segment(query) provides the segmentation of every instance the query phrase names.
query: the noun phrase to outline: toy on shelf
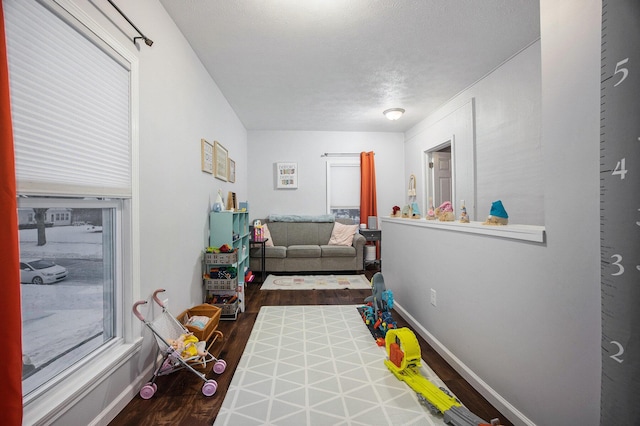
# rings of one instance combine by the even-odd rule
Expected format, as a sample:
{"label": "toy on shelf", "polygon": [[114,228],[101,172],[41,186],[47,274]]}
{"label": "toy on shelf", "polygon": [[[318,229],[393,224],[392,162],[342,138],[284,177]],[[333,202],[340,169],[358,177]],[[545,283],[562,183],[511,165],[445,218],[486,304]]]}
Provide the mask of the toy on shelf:
{"label": "toy on shelf", "polygon": [[400,207],[396,205],[392,207],[392,212],[390,215],[390,217],[401,217]]}
{"label": "toy on shelf", "polygon": [[255,220],[253,226],[253,239],[257,241],[261,241],[264,237],[264,230],[263,228],[260,220]]}
{"label": "toy on shelf", "polygon": [[493,202],[490,210],[490,214],[487,219],[482,225],[508,225],[508,215],[501,201],[502,200],[498,200]]}
{"label": "toy on shelf", "polygon": [[[410,329],[404,327],[388,331],[385,338],[385,346],[387,357],[383,362],[387,367],[399,380],[404,382],[417,393],[419,401],[429,409],[433,414],[442,413],[444,423],[455,426],[476,426],[488,423],[474,414],[465,407],[444,388],[440,388],[420,374],[421,362],[421,353],[419,343],[415,335]],[[499,425],[499,419],[493,419],[490,425]]]}

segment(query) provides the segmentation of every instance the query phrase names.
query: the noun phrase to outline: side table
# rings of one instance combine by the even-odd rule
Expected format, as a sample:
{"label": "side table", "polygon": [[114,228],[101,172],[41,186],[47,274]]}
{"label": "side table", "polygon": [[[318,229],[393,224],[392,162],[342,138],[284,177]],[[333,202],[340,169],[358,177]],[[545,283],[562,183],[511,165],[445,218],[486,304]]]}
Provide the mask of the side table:
{"label": "side table", "polygon": [[[366,255],[363,261],[365,270],[367,263],[371,263],[378,264],[380,269],[381,269],[381,229],[360,229],[359,233],[365,237],[367,243],[372,242],[376,245],[376,256],[375,260],[371,261],[366,261]],[[379,250],[380,254],[378,255]]]}
{"label": "side table", "polygon": [[249,245],[260,245],[261,247],[261,281],[263,284],[266,278],[265,263],[265,252],[266,242],[270,239],[268,238],[262,238],[260,239],[250,239],[249,241]]}

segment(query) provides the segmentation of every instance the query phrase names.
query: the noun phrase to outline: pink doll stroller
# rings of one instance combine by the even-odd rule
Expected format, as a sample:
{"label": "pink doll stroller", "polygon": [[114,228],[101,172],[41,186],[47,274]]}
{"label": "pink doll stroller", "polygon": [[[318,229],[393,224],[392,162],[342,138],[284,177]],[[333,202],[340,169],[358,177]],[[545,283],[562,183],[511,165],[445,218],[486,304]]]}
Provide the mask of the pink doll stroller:
{"label": "pink doll stroller", "polygon": [[202,388],[202,393],[206,396],[212,396],[217,390],[217,382],[212,379],[207,379],[205,374],[194,368],[206,367],[207,363],[213,362],[213,371],[219,375],[226,370],[226,361],[218,359],[208,352],[205,341],[200,341],[174,317],[169,313],[162,301],[158,298],[157,294],[166,290],[158,288],[153,295],[153,299],[162,309],[162,313],[151,322],[145,319],[138,310],[138,306],[147,303],[147,301],[139,301],[133,304],[133,313],[152,331],[157,343],[156,360],[159,353],[163,352],[163,357],[155,371],[152,379],[143,386],[138,394],[144,399],[149,399],[154,395],[157,389],[156,381],[157,377],[169,374],[179,370],[186,369],[197,375],[205,382]]}

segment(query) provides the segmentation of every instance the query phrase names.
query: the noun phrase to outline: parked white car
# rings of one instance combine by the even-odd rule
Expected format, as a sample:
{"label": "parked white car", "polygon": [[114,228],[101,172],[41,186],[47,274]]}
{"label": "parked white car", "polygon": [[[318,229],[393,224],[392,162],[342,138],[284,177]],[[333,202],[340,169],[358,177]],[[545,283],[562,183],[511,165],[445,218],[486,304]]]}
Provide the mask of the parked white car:
{"label": "parked white car", "polygon": [[86,231],[91,232],[102,232],[102,226],[99,226],[88,224],[87,228],[86,226]]}
{"label": "parked white car", "polygon": [[67,277],[68,273],[67,269],[50,261],[42,259],[25,259],[20,262],[20,283],[47,284],[52,284],[63,280]]}

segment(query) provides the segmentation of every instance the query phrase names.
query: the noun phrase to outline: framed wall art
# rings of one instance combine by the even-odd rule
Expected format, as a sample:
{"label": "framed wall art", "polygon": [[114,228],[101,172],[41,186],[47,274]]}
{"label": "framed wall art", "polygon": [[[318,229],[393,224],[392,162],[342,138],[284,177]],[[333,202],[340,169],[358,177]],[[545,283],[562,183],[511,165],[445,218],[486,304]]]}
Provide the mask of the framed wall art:
{"label": "framed wall art", "polygon": [[236,165],[235,161],[229,158],[228,163],[228,181],[232,183],[235,183],[236,177]]}
{"label": "framed wall art", "polygon": [[215,170],[214,175],[216,178],[224,181],[228,180],[228,150],[217,141],[214,141],[214,156]]}
{"label": "framed wall art", "polygon": [[206,139],[201,139],[201,165],[202,171],[213,175],[214,169],[214,158],[213,145],[205,140]]}
{"label": "framed wall art", "polygon": [[279,189],[294,189],[298,188],[298,170],[297,163],[287,162],[283,162],[281,163],[276,163],[276,187]]}

